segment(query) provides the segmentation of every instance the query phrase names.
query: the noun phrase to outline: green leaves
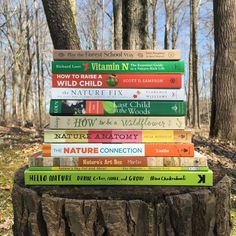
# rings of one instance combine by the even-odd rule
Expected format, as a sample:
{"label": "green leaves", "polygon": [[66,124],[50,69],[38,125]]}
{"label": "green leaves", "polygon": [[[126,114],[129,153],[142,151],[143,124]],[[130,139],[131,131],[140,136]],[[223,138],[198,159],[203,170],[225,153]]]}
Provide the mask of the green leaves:
{"label": "green leaves", "polygon": [[104,109],[106,113],[110,114],[114,114],[116,111],[117,107],[115,103],[110,101],[103,101],[102,104]]}

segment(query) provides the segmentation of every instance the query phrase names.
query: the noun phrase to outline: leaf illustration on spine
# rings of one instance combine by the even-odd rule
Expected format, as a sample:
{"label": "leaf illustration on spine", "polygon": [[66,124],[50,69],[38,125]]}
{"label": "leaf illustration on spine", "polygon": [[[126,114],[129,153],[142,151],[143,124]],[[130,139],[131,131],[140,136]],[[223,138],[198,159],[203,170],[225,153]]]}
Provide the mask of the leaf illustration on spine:
{"label": "leaf illustration on spine", "polygon": [[182,123],[178,118],[176,124],[179,128],[182,126]]}
{"label": "leaf illustration on spine", "polygon": [[117,107],[115,103],[110,101],[104,101],[102,102],[103,108],[104,109],[106,113],[110,114],[114,114],[116,111]]}

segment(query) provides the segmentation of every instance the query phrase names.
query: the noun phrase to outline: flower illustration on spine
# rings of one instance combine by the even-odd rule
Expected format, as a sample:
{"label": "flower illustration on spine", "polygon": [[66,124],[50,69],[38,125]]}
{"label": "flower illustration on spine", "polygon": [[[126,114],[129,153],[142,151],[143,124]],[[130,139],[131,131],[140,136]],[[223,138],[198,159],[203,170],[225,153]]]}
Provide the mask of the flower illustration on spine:
{"label": "flower illustration on spine", "polygon": [[133,98],[138,98],[138,97],[141,93],[138,89],[135,94],[134,93]]}

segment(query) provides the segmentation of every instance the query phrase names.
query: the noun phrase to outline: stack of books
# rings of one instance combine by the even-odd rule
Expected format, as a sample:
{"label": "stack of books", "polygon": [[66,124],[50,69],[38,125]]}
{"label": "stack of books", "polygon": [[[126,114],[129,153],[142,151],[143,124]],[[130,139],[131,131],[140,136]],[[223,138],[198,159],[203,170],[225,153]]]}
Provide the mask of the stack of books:
{"label": "stack of books", "polygon": [[52,98],[50,102],[50,129],[45,130],[42,153],[38,153],[29,158],[29,167],[25,172],[25,185],[155,185],[178,186],[212,186],[212,171],[208,169],[206,157],[194,151],[194,146],[191,142],[192,134],[190,130],[185,129],[186,99],[182,81],[182,73],[184,73],[184,62],[180,60],[180,50],[139,50],[133,51],[129,50],[113,51],[83,51],[55,50],[52,65]]}

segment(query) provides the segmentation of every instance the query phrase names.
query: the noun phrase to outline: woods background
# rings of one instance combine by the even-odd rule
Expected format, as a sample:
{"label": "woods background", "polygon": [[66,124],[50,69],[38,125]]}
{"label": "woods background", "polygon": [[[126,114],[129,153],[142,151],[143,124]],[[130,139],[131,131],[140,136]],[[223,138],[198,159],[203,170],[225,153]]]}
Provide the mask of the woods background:
{"label": "woods background", "polygon": [[[195,133],[193,140],[195,150],[207,156],[210,169],[214,170],[214,177],[227,174],[229,178],[226,189],[219,184],[220,194],[216,193],[220,206],[226,206],[227,218],[222,217],[223,213],[216,210],[218,219],[222,218],[225,228],[216,220],[214,231],[215,235],[229,235],[232,227],[231,236],[236,235],[236,144],[236,119],[236,0],[230,0],[56,0],[0,0],[0,152],[0,235],[12,235],[13,213],[11,193],[14,181],[15,172],[21,167],[28,164],[28,157],[34,153],[42,150],[42,130],[49,124],[48,120],[51,80],[51,65],[53,48],[58,49],[81,49],[86,50],[95,49],[181,49],[182,59],[185,63],[185,73],[183,77],[188,109],[187,116],[187,124]],[[37,216],[41,217],[41,213],[36,213],[34,218],[28,210],[24,211],[19,211],[19,215],[23,220],[23,224],[19,225],[24,232],[27,227],[32,228],[27,218],[36,220],[38,225]],[[209,193],[207,189],[204,194],[196,202],[195,208],[207,209],[212,206],[208,200]],[[26,193],[25,201],[18,197],[14,197],[19,203],[37,210],[42,208],[35,206]],[[189,225],[184,222],[175,221],[176,227],[181,230],[189,229]],[[57,215],[53,215],[49,212],[54,226],[56,221],[61,226],[62,218]],[[173,201],[180,204],[181,209],[186,210],[181,205],[188,206],[184,197],[182,201]],[[146,216],[143,211],[148,212],[149,207],[145,205],[140,216]],[[197,232],[204,231],[206,227],[196,227]],[[58,205],[48,203],[59,212]],[[203,221],[209,216],[203,212]],[[231,220],[228,212],[231,205]],[[137,224],[143,231],[143,224]],[[118,198],[117,191],[112,191]],[[161,203],[161,210],[166,210]],[[142,218],[142,223],[149,226]],[[114,215],[118,212],[111,210]],[[231,180],[233,185],[228,185]],[[197,214],[194,219],[199,219]],[[122,194],[127,192],[122,190]]]}
{"label": "woods background", "polygon": [[49,1],[25,0],[2,0],[0,6],[0,125],[4,126],[8,125],[44,127],[48,122],[48,105],[50,97],[51,64],[53,47],[57,49],[81,49],[86,50],[95,49],[180,49],[185,64],[184,85],[187,98],[187,104],[188,108],[187,119],[188,126],[198,129],[202,126],[210,128],[210,136],[231,140],[236,140],[235,116],[236,112],[236,95],[235,91],[236,83],[235,53],[236,47],[236,4],[235,0],[147,0],[131,0],[127,1],[113,0],[53,0]]}

